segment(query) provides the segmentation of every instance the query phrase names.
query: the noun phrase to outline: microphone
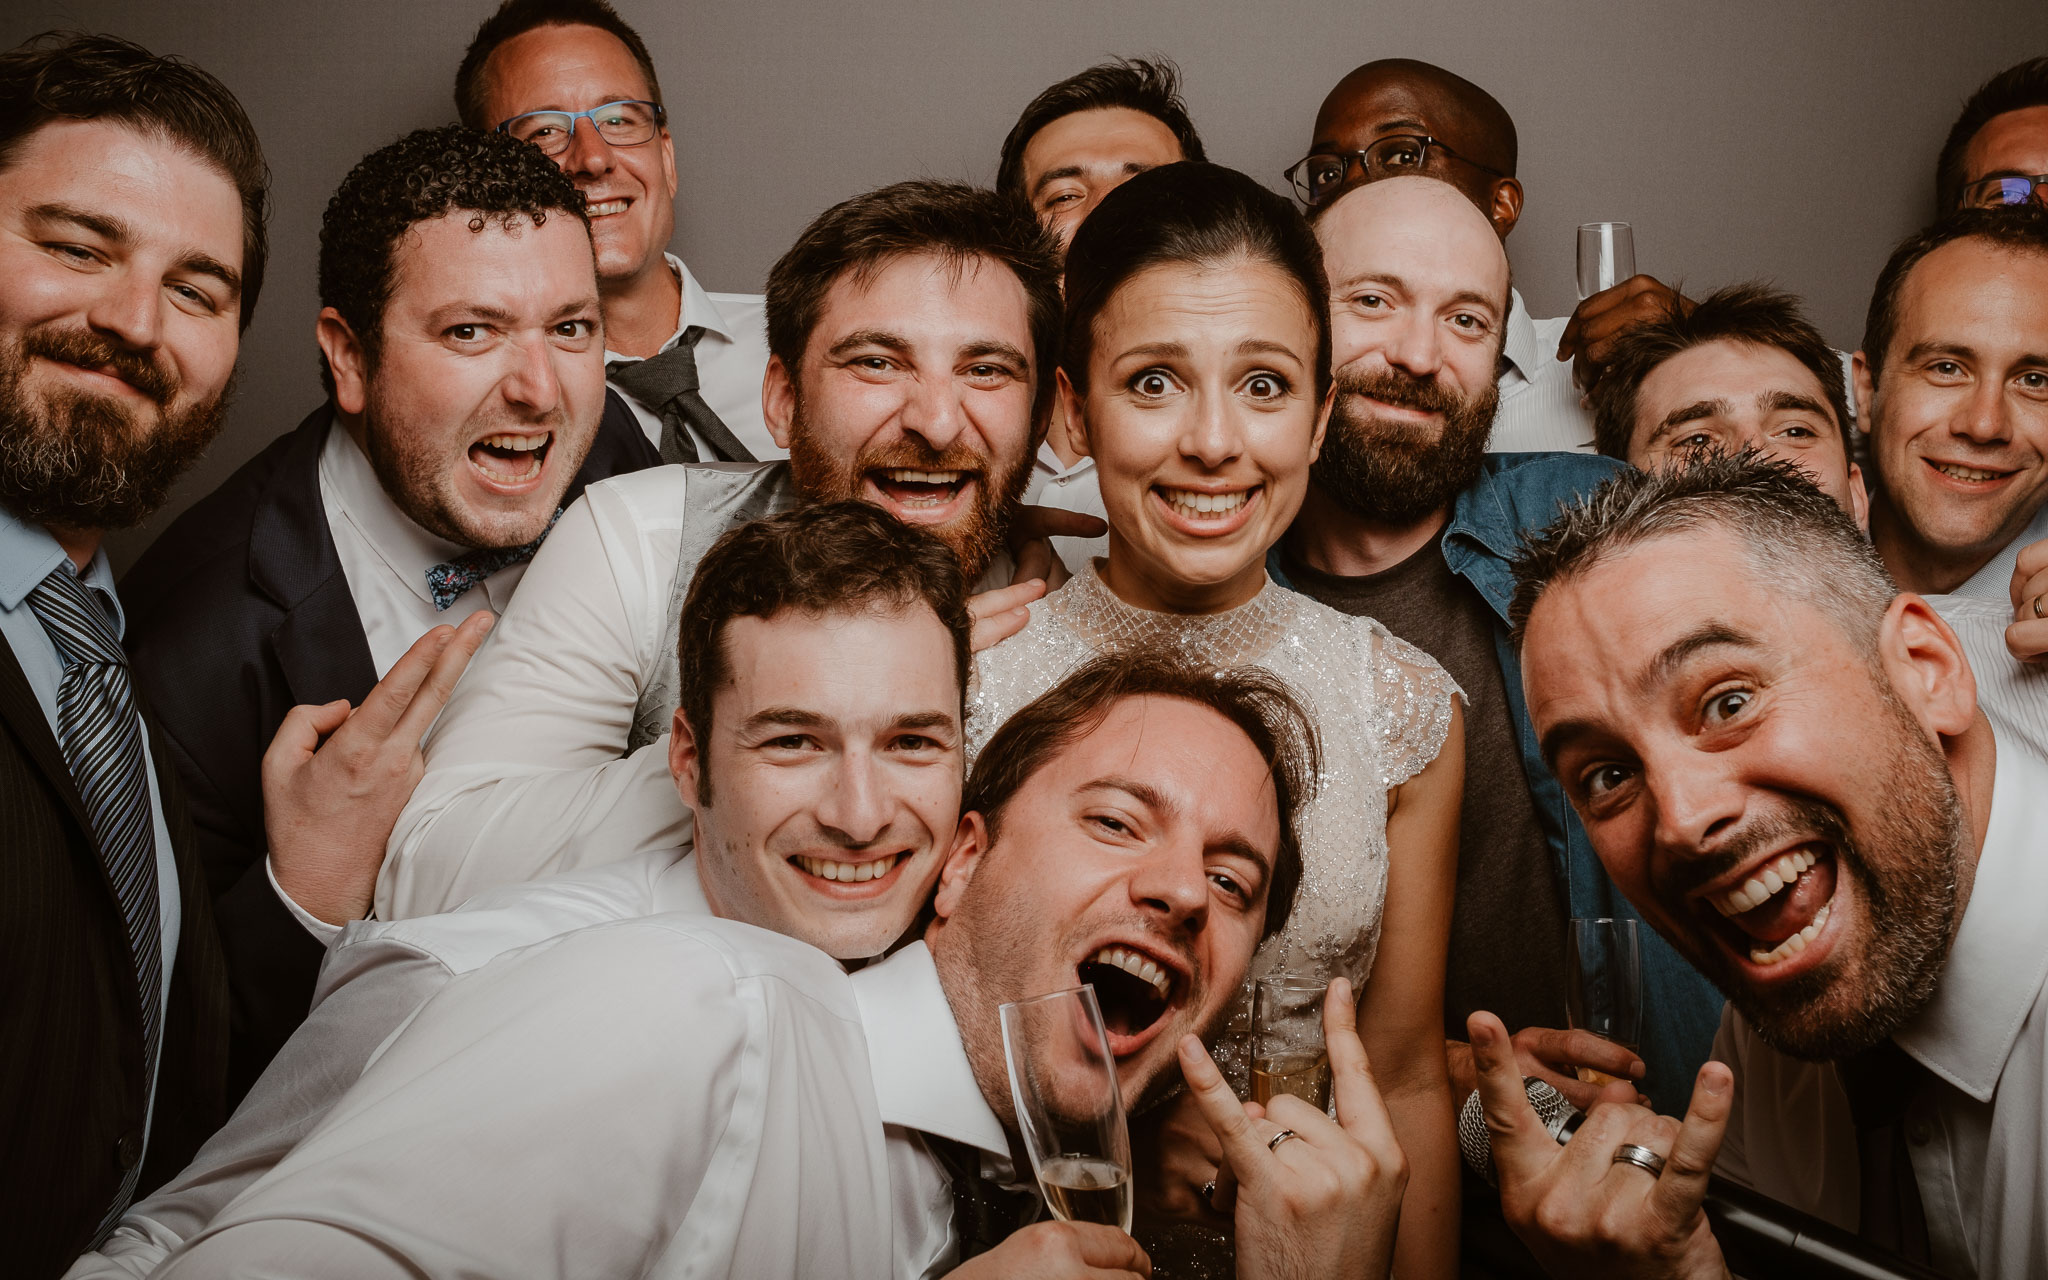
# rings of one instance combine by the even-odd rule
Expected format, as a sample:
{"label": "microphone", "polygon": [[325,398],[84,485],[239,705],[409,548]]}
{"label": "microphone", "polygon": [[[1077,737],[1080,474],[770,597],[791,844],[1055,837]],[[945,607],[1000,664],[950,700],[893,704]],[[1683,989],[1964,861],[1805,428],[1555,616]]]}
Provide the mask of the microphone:
{"label": "microphone", "polygon": [[[1728,1180],[1710,1177],[1703,1206],[1732,1273],[1751,1280],[1942,1280],[1941,1273],[1882,1249],[1838,1227]],[[1463,1102],[1458,1123],[1459,1146],[1466,1165],[1492,1186],[1499,1185],[1480,1093],[1476,1090]],[[1525,1093],[1548,1133],[1562,1146],[1570,1141],[1585,1116],[1556,1089],[1538,1078],[1525,1078]]]}

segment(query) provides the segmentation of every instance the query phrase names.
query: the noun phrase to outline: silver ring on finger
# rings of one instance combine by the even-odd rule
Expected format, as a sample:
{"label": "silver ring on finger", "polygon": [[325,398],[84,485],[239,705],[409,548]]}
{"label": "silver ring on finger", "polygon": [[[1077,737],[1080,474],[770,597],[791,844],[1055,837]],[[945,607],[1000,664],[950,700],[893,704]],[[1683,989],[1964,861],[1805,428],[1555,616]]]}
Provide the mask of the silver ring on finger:
{"label": "silver ring on finger", "polygon": [[1649,1148],[1635,1144],[1624,1144],[1617,1149],[1612,1157],[1613,1163],[1624,1163],[1633,1165],[1647,1171],[1654,1177],[1660,1177],[1666,1165],[1665,1158]]}
{"label": "silver ring on finger", "polygon": [[1301,1136],[1291,1129],[1282,1129],[1267,1141],[1268,1151],[1276,1151],[1279,1146],[1291,1139],[1297,1139]]}
{"label": "silver ring on finger", "polygon": [[1200,1190],[1200,1196],[1206,1207],[1214,1210],[1213,1197],[1217,1187],[1217,1179],[1211,1178],[1204,1183]]}
{"label": "silver ring on finger", "polygon": [[2044,592],[2033,599],[2032,610],[2036,619],[2048,618],[2048,613],[2044,613],[2044,602],[2048,602],[2048,592]]}

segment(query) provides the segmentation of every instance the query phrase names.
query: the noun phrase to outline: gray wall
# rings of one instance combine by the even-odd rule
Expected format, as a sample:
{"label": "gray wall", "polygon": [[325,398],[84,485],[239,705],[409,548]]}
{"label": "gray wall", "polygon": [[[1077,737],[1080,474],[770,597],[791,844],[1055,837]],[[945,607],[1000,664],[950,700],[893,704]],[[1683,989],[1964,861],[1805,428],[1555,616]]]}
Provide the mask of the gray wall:
{"label": "gray wall", "polygon": [[[1519,284],[1537,315],[1566,314],[1574,303],[1573,227],[1584,220],[1634,222],[1640,269],[1697,287],[1767,277],[1805,296],[1832,342],[1854,347],[1869,286],[1890,245],[1926,218],[1933,157],[1962,97],[1991,72],[2048,48],[2048,5],[2038,0],[1856,0],[1550,0],[1437,0],[1432,4],[1210,0],[864,0],[764,0],[707,6],[615,0],[651,45],[675,122],[681,182],[675,247],[711,289],[757,290],[770,263],[809,218],[836,199],[906,175],[990,180],[998,144],[1020,108],[1041,87],[1107,54],[1158,51],[1178,59],[1211,156],[1281,186],[1280,171],[1300,154],[1321,95],[1354,64],[1397,54],[1438,62],[1490,88],[1518,121],[1528,207],[1510,242]],[[224,435],[156,526],[301,417],[316,401],[314,260],[318,217],[330,192],[359,156],[410,128],[451,119],[450,82],[465,42],[494,0],[6,0],[0,43],[53,26],[111,31],[202,63],[239,93],[261,133],[275,174],[271,277],[243,349],[241,397]],[[147,528],[116,539],[118,560],[146,546]]]}

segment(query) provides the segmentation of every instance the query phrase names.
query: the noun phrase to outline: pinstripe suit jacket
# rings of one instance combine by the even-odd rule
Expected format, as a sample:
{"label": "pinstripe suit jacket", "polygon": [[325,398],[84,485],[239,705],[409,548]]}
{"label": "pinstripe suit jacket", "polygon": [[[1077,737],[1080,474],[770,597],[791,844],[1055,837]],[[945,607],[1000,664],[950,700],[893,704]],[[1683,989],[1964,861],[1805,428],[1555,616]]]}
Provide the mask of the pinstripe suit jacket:
{"label": "pinstripe suit jacket", "polygon": [[[146,1113],[140,996],[122,912],[94,841],[88,816],[51,727],[11,648],[0,641],[0,1253],[8,1276],[57,1276],[86,1245],[131,1164],[143,1156]],[[182,1168],[225,1117],[228,1022],[227,983],[216,930],[176,772],[164,757],[160,727],[150,720],[153,761],[179,874],[183,922],[171,982],[155,1107],[138,1191],[148,1191]]]}

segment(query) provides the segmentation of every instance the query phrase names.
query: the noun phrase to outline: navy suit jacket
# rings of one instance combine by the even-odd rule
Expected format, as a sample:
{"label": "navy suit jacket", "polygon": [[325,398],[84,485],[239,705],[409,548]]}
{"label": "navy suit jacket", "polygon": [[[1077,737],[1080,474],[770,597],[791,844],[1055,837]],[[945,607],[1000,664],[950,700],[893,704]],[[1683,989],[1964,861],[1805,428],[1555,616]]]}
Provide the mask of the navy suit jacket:
{"label": "navy suit jacket", "polygon": [[[173,522],[120,583],[133,671],[183,781],[226,958],[233,1012],[228,1093],[230,1106],[242,1096],[306,1014],[324,950],[292,917],[268,883],[260,776],[262,755],[291,707],[345,699],[358,706],[377,681],[368,642],[331,537],[318,482],[318,462],[334,413],[324,404]],[[589,455],[564,499],[573,500],[588,482],[658,464],[659,456],[622,400],[608,389],[603,419]]]}

